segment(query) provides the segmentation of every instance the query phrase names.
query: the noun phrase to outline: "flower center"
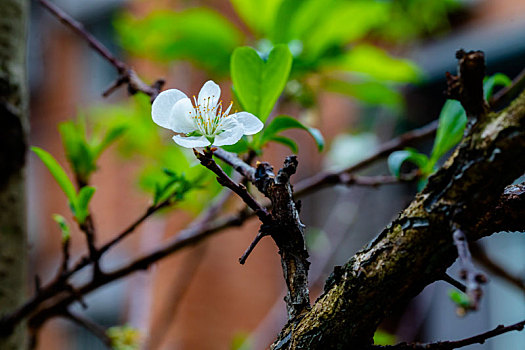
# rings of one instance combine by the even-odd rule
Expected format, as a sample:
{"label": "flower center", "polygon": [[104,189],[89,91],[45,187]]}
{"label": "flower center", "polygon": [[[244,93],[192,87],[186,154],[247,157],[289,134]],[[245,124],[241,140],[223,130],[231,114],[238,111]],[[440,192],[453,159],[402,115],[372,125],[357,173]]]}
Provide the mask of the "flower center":
{"label": "flower center", "polygon": [[205,99],[202,104],[198,104],[196,97],[193,95],[194,103],[194,113],[190,112],[190,116],[193,120],[200,133],[205,136],[212,137],[223,131],[218,129],[218,126],[221,125],[222,120],[228,117],[229,111],[231,110],[233,102],[231,102],[228,108],[223,112],[222,100],[215,104],[211,103],[214,96],[209,97]]}

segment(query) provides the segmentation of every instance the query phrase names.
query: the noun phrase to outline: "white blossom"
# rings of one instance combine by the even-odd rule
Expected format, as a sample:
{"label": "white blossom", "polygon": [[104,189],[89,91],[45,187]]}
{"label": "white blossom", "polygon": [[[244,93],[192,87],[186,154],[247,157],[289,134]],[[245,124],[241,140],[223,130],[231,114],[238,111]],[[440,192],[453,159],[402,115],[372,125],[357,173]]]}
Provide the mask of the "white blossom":
{"label": "white blossom", "polygon": [[205,83],[201,89],[197,98],[193,97],[193,103],[182,91],[175,89],[165,90],[157,96],[152,105],[152,117],[154,122],[160,126],[171,130],[179,134],[173,136],[173,140],[181,146],[189,148],[199,147],[231,145],[236,143],[245,135],[252,135],[258,133],[263,127],[263,123],[255,116],[247,112],[240,112],[229,115],[232,103],[224,111],[222,103],[219,99],[221,91],[219,86],[211,80]]}

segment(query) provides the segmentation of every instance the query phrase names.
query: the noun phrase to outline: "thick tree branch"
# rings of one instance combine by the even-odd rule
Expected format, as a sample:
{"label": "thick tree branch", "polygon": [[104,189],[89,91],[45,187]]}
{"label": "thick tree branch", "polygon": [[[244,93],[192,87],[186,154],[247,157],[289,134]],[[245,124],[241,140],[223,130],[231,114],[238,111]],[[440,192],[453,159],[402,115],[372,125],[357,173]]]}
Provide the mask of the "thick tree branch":
{"label": "thick tree branch", "polygon": [[[506,110],[479,118],[452,156],[436,174],[430,177],[428,184],[414,200],[378,237],[343,266],[335,270],[325,286],[325,292],[302,318],[288,323],[275,343],[272,349],[307,349],[362,348],[370,345],[376,327],[394,306],[415,296],[427,285],[442,277],[446,269],[457,258],[451,235],[455,226],[469,232],[469,240],[474,240],[494,232],[476,224],[487,211],[496,207],[504,187],[524,173],[525,159],[522,155],[525,148],[525,93],[522,93]],[[476,101],[474,97],[467,101]]]}

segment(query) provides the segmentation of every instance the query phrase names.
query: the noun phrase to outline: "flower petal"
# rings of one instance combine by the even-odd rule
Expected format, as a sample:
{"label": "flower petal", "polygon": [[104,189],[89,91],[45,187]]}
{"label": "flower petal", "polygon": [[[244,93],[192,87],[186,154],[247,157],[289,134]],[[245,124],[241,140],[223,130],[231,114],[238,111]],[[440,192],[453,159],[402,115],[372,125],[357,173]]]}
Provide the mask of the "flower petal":
{"label": "flower petal", "polygon": [[[198,100],[198,105],[202,107],[205,106],[209,107],[210,109],[216,106],[219,100],[221,92],[220,87],[216,83],[210,80],[204,84],[199,93]],[[209,102],[205,102],[209,98]]]}
{"label": "flower petal", "polygon": [[257,133],[262,130],[264,125],[259,118],[250,113],[246,112],[240,112],[230,116],[230,118],[235,118],[239,123],[243,127],[245,135],[252,135]]}
{"label": "flower petal", "polygon": [[192,116],[195,112],[195,111],[190,99],[186,97],[180,100],[172,106],[170,119],[170,123],[169,128],[175,132],[184,133],[188,133],[197,130],[197,128],[193,120]]}
{"label": "flower petal", "polygon": [[182,99],[187,97],[182,91],[175,89],[170,89],[162,92],[156,97],[152,105],[152,117],[154,122],[160,126],[166,128],[171,129],[170,119],[172,108],[178,101]]}
{"label": "flower petal", "polygon": [[221,130],[225,130],[219,134],[215,136],[215,141],[214,139],[213,145],[218,146],[228,145],[232,145],[238,142],[242,137],[244,133],[244,130],[241,124],[237,122],[234,118],[227,117],[221,125]]}
{"label": "flower petal", "polygon": [[176,135],[171,138],[175,141],[174,142],[181,146],[188,148],[203,147],[210,145],[210,142],[203,136],[197,136],[185,137],[180,135]]}

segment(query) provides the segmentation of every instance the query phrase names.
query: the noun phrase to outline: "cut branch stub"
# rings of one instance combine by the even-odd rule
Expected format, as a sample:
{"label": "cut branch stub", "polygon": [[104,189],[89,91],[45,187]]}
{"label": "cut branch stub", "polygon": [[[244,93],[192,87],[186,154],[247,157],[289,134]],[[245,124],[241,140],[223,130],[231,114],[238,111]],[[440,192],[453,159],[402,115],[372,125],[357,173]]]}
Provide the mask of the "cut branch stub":
{"label": "cut branch stub", "polygon": [[468,117],[478,117],[487,113],[488,106],[484,99],[483,92],[483,82],[485,71],[485,64],[484,53],[481,51],[472,51],[466,52],[461,49],[456,52],[456,57],[458,60],[458,75],[456,76],[446,72],[447,84],[447,89],[446,94],[448,98],[460,101],[467,114]]}
{"label": "cut branch stub", "polygon": [[263,227],[264,233],[272,237],[279,249],[284,277],[288,288],[288,292],[285,298],[289,319],[293,319],[304,311],[310,308],[308,285],[309,256],[306,248],[304,236],[304,225],[300,222],[298,207],[293,198],[293,191],[289,180],[296,170],[298,162],[296,156],[288,156],[285,161],[283,167],[275,177],[273,169],[268,163],[258,163],[255,175],[255,185],[272,203],[271,215],[273,224]]}

